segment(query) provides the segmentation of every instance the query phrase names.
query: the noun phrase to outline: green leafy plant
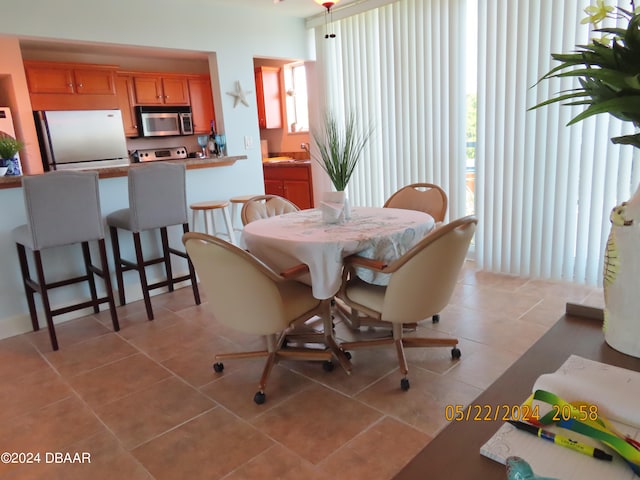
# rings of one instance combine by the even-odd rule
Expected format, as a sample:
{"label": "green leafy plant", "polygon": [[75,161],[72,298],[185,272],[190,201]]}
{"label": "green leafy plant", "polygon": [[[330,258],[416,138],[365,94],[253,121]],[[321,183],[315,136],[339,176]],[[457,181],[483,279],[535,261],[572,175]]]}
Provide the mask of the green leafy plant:
{"label": "green leafy plant", "polygon": [[19,150],[24,147],[24,143],[7,134],[3,132],[0,132],[0,159],[11,159],[15,157]]}
{"label": "green leafy plant", "polygon": [[[627,20],[627,28],[601,28],[594,30],[605,35],[599,39],[592,39],[588,45],[577,45],[577,49],[574,53],[564,54],[552,54],[552,58],[561,63],[542,77],[540,81],[556,77],[576,77],[581,87],[561,92],[556,96],[531,108],[534,109],[557,102],[567,102],[562,105],[587,105],[586,109],[574,117],[567,125],[572,125],[591,116],[602,113],[607,113],[624,121],[632,122],[635,127],[640,127],[640,15],[631,0],[631,11],[619,7],[615,9],[605,4],[603,0],[597,0],[596,4],[584,9],[588,16],[581,23],[591,23],[595,26],[606,18]],[[628,144],[640,148],[640,133],[611,138],[613,143]]]}
{"label": "green leafy plant", "polygon": [[319,157],[314,157],[320,164],[328,175],[337,191],[344,191],[351,177],[366,144],[373,131],[372,127],[360,132],[354,113],[349,113],[346,118],[344,130],[340,128],[338,120],[331,114],[325,115],[322,131],[312,131],[312,135],[320,153]]}

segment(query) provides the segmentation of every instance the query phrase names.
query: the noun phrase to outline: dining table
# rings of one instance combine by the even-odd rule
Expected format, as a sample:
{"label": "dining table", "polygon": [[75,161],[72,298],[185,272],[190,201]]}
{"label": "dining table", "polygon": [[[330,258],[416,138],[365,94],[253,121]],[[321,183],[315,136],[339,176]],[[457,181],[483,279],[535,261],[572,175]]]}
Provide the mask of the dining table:
{"label": "dining table", "polygon": [[[348,355],[337,343],[334,337],[331,310],[332,302],[342,283],[343,258],[354,254],[386,262],[399,258],[435,227],[435,220],[427,213],[412,210],[368,207],[353,207],[349,219],[334,223],[326,222],[320,209],[301,210],[253,221],[244,226],[241,237],[241,244],[252,254],[274,270],[282,272],[302,264],[308,265],[308,273],[295,278],[311,285],[313,295],[327,304],[327,314],[323,320],[323,344],[332,351],[347,374],[351,373],[351,363]],[[387,275],[374,273],[366,268],[355,271],[366,282],[385,285]]]}
{"label": "dining table", "polygon": [[[309,269],[308,281],[311,285],[314,297],[321,299],[331,299],[339,290],[342,277],[343,258],[353,254],[386,262],[392,261],[400,257],[435,227],[435,220],[429,214],[419,211],[392,208],[352,207],[350,219],[337,223],[325,223],[320,209],[307,209],[258,220],[246,224],[242,233],[242,244],[255,256],[276,271],[282,271],[301,263],[306,264]],[[367,269],[357,270],[357,276],[370,283],[385,285],[386,275],[373,272]]]}

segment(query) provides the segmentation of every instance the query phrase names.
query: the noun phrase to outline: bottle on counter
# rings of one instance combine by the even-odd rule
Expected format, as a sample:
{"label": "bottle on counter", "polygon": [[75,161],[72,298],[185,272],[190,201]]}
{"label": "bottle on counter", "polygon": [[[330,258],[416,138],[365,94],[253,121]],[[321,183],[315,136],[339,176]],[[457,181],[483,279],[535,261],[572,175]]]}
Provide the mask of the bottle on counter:
{"label": "bottle on counter", "polygon": [[218,147],[215,138],[216,138],[215,123],[212,119],[211,124],[211,129],[209,137],[208,144],[209,153],[211,157],[216,157],[218,154]]}

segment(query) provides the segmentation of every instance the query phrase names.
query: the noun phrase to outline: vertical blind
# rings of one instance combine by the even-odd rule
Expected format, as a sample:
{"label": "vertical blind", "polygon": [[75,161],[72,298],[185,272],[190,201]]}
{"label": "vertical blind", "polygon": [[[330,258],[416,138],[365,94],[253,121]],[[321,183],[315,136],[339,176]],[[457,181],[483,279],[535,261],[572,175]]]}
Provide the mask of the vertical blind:
{"label": "vertical blind", "polygon": [[476,257],[479,268],[490,271],[595,284],[600,283],[604,250],[609,229],[609,213],[613,206],[629,197],[640,179],[638,168],[632,170],[633,147],[612,145],[609,137],[628,132],[630,127],[610,116],[600,115],[569,127],[565,124],[583,109],[556,104],[533,111],[526,110],[560,91],[576,88],[575,79],[554,79],[536,84],[540,77],[556,64],[551,58],[551,53],[568,52],[589,41],[589,26],[579,24],[589,3],[584,0],[483,0],[478,2],[478,89],[476,210],[480,220],[476,238]]}
{"label": "vertical blind", "polygon": [[474,49],[465,49],[467,4],[475,0],[403,0],[333,23],[336,39],[323,39],[324,26],[316,33],[318,62],[324,75],[324,104],[339,117],[354,110],[363,122],[371,121],[376,130],[347,190],[353,205],[381,205],[388,196],[403,185],[424,180],[442,185],[450,199],[449,219],[465,215],[465,65],[472,56],[477,56],[477,124],[475,208],[480,221],[474,242],[478,268],[489,271],[591,284],[600,283],[604,250],[609,229],[609,213],[614,205],[629,198],[640,180],[636,148],[611,144],[610,137],[633,132],[631,126],[604,114],[569,127],[565,126],[582,108],[552,105],[531,112],[527,109],[559,92],[575,87],[573,79],[557,79],[536,83],[554,64],[550,53],[568,52],[589,41],[589,26],[579,24],[589,0],[477,0],[477,39]]}
{"label": "vertical blind", "polygon": [[449,216],[453,218],[464,215],[465,123],[465,87],[464,31],[465,20],[463,0],[406,0],[391,4],[335,22],[330,28],[336,33],[336,38],[324,39],[324,26],[319,28],[316,36],[317,58],[323,72],[326,95],[325,108],[339,118],[343,118],[350,112],[354,112],[364,127],[372,125],[374,132],[347,188],[349,198],[353,205],[381,206],[388,197],[399,188],[409,183],[428,182],[439,184],[448,192],[450,200]]}

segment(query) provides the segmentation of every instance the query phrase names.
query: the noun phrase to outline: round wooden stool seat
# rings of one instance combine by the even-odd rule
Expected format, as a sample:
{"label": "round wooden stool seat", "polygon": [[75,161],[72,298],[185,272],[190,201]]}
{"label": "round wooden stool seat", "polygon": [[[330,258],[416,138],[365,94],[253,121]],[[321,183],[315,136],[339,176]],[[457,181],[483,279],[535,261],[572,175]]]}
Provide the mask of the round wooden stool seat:
{"label": "round wooden stool seat", "polygon": [[[209,201],[203,201],[190,204],[190,208],[192,212],[193,231],[197,231],[197,224],[198,214],[202,214],[204,223],[204,229],[205,233],[216,236],[224,235],[228,237],[231,243],[236,243],[234,231],[228,208],[230,202],[226,200],[213,200]],[[226,233],[217,229],[214,213],[217,211],[221,212],[222,214],[226,229]]]}

